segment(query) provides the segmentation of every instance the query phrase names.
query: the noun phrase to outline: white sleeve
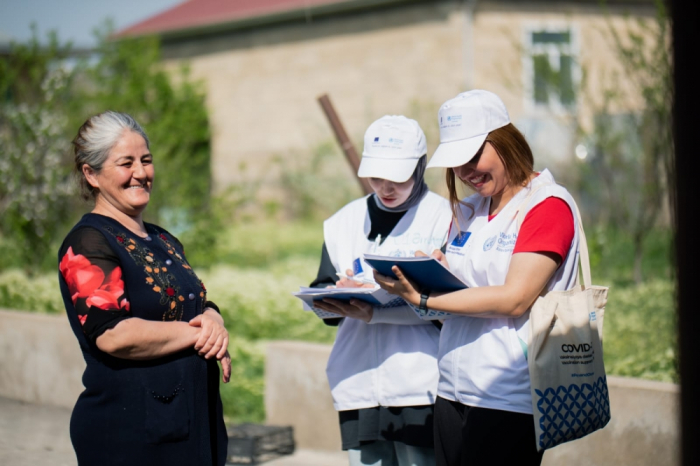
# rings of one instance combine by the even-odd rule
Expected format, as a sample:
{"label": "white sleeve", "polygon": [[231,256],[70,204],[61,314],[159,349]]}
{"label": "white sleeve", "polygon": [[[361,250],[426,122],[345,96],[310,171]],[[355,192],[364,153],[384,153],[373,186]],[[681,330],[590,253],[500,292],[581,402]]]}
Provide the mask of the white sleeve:
{"label": "white sleeve", "polygon": [[384,307],[375,306],[374,309],[373,316],[369,324],[384,324],[407,325],[432,325],[431,321],[422,320],[408,304],[404,305],[384,308]]}

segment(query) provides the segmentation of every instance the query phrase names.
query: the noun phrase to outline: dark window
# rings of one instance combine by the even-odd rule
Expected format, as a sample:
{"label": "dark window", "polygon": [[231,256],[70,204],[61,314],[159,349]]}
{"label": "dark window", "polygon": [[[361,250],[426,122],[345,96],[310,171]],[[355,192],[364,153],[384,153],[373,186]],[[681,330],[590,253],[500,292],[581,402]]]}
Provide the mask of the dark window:
{"label": "dark window", "polygon": [[550,106],[554,104],[564,107],[572,107],[575,103],[575,92],[574,73],[576,64],[572,51],[571,31],[534,31],[531,35],[532,81],[532,99],[539,106]]}

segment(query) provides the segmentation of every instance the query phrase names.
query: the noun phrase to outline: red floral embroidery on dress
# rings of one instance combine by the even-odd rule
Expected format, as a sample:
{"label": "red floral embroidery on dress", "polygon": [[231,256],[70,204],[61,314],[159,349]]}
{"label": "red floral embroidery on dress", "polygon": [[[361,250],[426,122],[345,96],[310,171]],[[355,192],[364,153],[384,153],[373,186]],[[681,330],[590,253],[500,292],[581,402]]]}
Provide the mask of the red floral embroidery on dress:
{"label": "red floral embroidery on dress", "polygon": [[104,274],[100,267],[91,264],[87,258],[82,255],[73,253],[72,247],[69,247],[66,253],[63,257],[59,266],[60,271],[65,279],[70,291],[74,306],[78,298],[87,298],[96,289],[101,286],[104,281]]}
{"label": "red floral embroidery on dress", "polygon": [[[118,300],[124,295],[124,283],[121,278],[122,273],[120,267],[115,267],[105,281],[105,274],[100,267],[94,265],[84,256],[80,254],[75,254],[70,246],[60,262],[59,269],[68,286],[74,306],[79,298],[86,298],[86,304],[88,308],[93,306],[103,310],[130,310],[130,304],[127,299]],[[84,325],[88,314],[78,315],[81,325]]]}
{"label": "red floral embroidery on dress", "polygon": [[130,310],[130,303],[125,299],[119,302],[119,298],[124,295],[124,283],[121,279],[121,269],[117,266],[110,274],[107,281],[101,287],[94,291],[86,301],[88,307],[94,306],[104,310],[121,309],[128,311]]}

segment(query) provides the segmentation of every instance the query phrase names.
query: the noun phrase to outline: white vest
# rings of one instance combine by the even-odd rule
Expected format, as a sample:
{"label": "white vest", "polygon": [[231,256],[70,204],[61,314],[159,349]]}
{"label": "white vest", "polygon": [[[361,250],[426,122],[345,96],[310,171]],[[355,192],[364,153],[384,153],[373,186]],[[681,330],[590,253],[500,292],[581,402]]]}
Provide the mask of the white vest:
{"label": "white vest", "polygon": [[[431,324],[417,319],[411,321],[419,325],[369,324],[357,319],[347,318],[341,322],[326,370],[336,411],[383,406],[392,407],[434,404],[438,381],[437,356],[440,332]],[[445,241],[451,220],[449,201],[429,191],[418,205],[408,210],[381,246],[367,239],[371,228],[366,197],[351,202],[324,223],[324,238],[329,257],[337,271],[356,270],[358,276],[373,279],[372,270],[361,258],[365,252],[399,257],[412,256],[418,250],[428,253],[440,248]]]}
{"label": "white vest", "polygon": [[[440,379],[438,393],[440,397],[467,405],[521,413],[532,414],[529,373],[525,352],[529,329],[529,310],[520,318],[483,318],[456,316],[445,321],[441,332],[439,358]],[[522,207],[527,212],[548,197],[562,198],[575,213],[574,200],[566,189],[556,184],[550,172],[545,170],[518,193],[492,221],[488,221],[489,209],[491,198],[474,195],[463,200],[475,210],[462,206],[458,226],[454,224],[449,236],[446,254],[451,270],[470,287],[504,285],[518,233],[516,217]],[[547,285],[547,290],[567,290],[573,288],[578,270],[578,250],[579,238],[577,221],[574,216],[575,235],[567,255]],[[541,186],[531,197],[525,206],[523,202],[532,191]],[[458,237],[460,230],[469,234]]]}

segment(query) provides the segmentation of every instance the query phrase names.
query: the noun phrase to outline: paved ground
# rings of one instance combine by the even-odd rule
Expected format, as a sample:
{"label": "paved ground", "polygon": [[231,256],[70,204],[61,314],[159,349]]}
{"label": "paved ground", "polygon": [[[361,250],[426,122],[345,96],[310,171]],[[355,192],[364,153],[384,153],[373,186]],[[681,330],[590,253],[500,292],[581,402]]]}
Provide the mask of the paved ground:
{"label": "paved ground", "polygon": [[[59,408],[35,405],[0,397],[0,466],[76,466],[76,461],[69,436],[69,428],[70,410]],[[295,454],[264,463],[265,466],[344,466],[348,464],[346,452],[326,452],[306,450],[298,450]]]}
{"label": "paved ground", "polygon": [[0,397],[0,465],[7,466],[73,466],[77,464],[69,437],[69,427],[70,411],[65,409],[28,404]]}
{"label": "paved ground", "polygon": [[264,466],[348,466],[348,461],[347,452],[325,452],[309,450],[299,450],[292,455],[281,458],[265,463]]}

